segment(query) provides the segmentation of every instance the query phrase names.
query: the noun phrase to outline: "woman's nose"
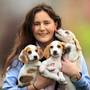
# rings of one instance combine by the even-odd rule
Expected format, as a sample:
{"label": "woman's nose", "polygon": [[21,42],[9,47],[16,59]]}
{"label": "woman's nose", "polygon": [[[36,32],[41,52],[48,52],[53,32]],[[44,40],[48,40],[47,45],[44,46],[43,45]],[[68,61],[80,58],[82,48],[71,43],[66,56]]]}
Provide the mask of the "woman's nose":
{"label": "woman's nose", "polygon": [[45,30],[45,28],[44,24],[41,24],[40,26],[40,30]]}

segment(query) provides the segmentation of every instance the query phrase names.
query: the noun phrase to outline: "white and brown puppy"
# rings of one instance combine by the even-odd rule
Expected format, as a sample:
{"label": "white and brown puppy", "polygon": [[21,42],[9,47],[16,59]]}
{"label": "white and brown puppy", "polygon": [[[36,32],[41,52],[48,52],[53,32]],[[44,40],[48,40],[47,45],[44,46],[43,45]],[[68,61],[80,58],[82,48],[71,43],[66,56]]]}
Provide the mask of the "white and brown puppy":
{"label": "white and brown puppy", "polygon": [[42,75],[46,77],[54,80],[59,82],[60,83],[66,84],[66,82],[62,72],[61,71],[61,67],[62,67],[61,63],[61,59],[63,51],[63,44],[65,44],[59,41],[56,40],[52,42],[51,41],[50,45],[48,45],[44,51],[44,55],[43,56],[48,60],[43,61],[40,67],[39,66],[39,70],[41,74]]}
{"label": "white and brown puppy", "polygon": [[[63,55],[63,59],[65,59],[69,60],[77,65],[77,68],[78,66],[80,70],[80,61],[81,51],[81,47],[78,40],[77,39],[74,34],[74,32],[73,34],[70,30],[66,30],[61,29],[57,30],[57,31],[55,35],[59,40],[64,42],[65,44],[65,45],[64,49],[65,47]],[[66,79],[66,80],[68,83],[66,87],[67,89],[65,90],[76,90],[74,85],[72,83],[70,79],[67,75],[64,75]]]}
{"label": "white and brown puppy", "polygon": [[81,52],[81,47],[78,40],[76,38],[74,34],[69,30],[66,30],[60,29],[58,30],[57,30],[56,34],[55,34],[57,38],[61,41],[63,41],[65,43],[65,47],[64,58],[65,58],[71,61],[72,62],[78,61],[76,60],[79,59]]}
{"label": "white and brown puppy", "polygon": [[21,52],[19,56],[19,60],[24,63],[24,64],[20,71],[18,78],[18,86],[22,87],[32,84],[34,82],[35,78],[38,73],[38,67],[40,66],[41,62],[39,61],[41,52],[35,45],[30,45],[32,44],[28,45],[21,51]]}

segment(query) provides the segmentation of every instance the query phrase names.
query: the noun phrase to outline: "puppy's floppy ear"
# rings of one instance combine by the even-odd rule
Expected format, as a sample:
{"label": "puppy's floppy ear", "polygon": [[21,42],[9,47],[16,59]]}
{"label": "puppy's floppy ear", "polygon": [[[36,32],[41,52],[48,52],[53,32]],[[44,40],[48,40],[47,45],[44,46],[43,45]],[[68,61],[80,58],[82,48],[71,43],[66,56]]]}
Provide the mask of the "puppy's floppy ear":
{"label": "puppy's floppy ear", "polygon": [[29,58],[28,60],[28,55],[25,49],[23,50],[22,50],[19,56],[19,60],[24,63],[26,64],[30,63],[28,62]]}
{"label": "puppy's floppy ear", "polygon": [[78,40],[75,38],[74,37],[75,44],[77,48],[77,50],[81,50],[81,47]]}
{"label": "puppy's floppy ear", "polygon": [[43,55],[46,59],[50,57],[50,43],[44,50],[44,51]]}
{"label": "puppy's floppy ear", "polygon": [[70,31],[70,32],[73,37],[74,42],[77,48],[77,50],[81,50],[81,46],[80,46],[79,42],[76,37],[75,34]]}
{"label": "puppy's floppy ear", "polygon": [[60,42],[62,46],[62,51],[63,49],[62,56],[65,52],[66,47],[65,49],[65,43],[64,42]]}
{"label": "puppy's floppy ear", "polygon": [[64,42],[60,42],[60,45],[62,45],[62,49],[66,48],[65,47],[65,43]]}

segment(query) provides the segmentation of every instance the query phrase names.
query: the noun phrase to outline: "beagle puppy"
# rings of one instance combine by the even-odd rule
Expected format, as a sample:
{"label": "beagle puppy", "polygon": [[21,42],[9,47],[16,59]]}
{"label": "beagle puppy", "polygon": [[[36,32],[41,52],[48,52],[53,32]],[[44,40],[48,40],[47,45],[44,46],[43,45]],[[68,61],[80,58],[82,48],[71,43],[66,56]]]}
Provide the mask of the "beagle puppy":
{"label": "beagle puppy", "polygon": [[61,66],[62,68],[61,62],[61,58],[62,56],[64,43],[63,43],[59,41],[56,40],[52,42],[51,41],[50,45],[49,45],[45,48],[43,56],[47,59],[46,60],[42,62],[42,63],[39,68],[39,70],[42,76],[43,75],[45,77],[52,79],[59,82],[60,83],[66,84],[66,81],[64,77],[62,72],[61,71]]}
{"label": "beagle puppy", "polygon": [[60,29],[58,30],[57,30],[56,34],[55,34],[57,38],[61,41],[65,43],[64,53],[63,57],[71,61],[72,62],[74,62],[78,60],[80,56],[81,52],[81,47],[78,40],[76,38],[74,34],[69,30],[66,30]]}
{"label": "beagle puppy", "polygon": [[[66,30],[60,29],[56,31],[55,36],[61,41],[65,43],[63,57],[62,55],[63,59],[65,59],[69,60],[77,65],[77,68],[78,66],[80,70],[80,57],[82,52],[81,51],[81,47],[78,40],[77,39],[74,34],[74,32],[73,34],[70,30]],[[68,82],[67,87],[66,85],[67,90],[76,90],[75,86],[72,84],[71,80],[73,77],[71,79],[66,75],[64,75],[67,82]]]}
{"label": "beagle puppy", "polygon": [[34,82],[35,78],[38,73],[38,69],[41,63],[40,60],[39,62],[41,52],[40,48],[38,48],[34,45],[30,45],[32,44],[28,45],[21,51],[21,52],[19,56],[19,60],[25,64],[23,65],[18,76],[18,85],[19,87],[23,87],[31,84]]}

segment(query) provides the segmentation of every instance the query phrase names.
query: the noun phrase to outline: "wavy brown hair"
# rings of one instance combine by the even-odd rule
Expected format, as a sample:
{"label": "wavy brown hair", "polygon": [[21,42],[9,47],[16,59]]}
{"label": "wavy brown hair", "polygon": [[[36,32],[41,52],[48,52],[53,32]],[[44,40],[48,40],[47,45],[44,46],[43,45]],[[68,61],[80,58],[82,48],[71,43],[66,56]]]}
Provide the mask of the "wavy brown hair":
{"label": "wavy brown hair", "polygon": [[47,13],[48,13],[49,16],[53,19],[56,24],[57,22],[57,29],[61,27],[61,19],[60,18],[49,5],[44,4],[40,4],[38,5],[33,8],[28,12],[24,21],[23,24],[22,24],[20,29],[17,33],[13,48],[12,48],[11,52],[8,56],[5,61],[7,61],[5,63],[3,72],[5,73],[7,68],[12,62],[14,59],[13,58],[20,53],[20,52],[26,45],[31,44],[35,44],[35,39],[33,35],[32,29],[33,21],[34,23],[34,18],[36,14],[37,13],[43,10],[44,11]]}

